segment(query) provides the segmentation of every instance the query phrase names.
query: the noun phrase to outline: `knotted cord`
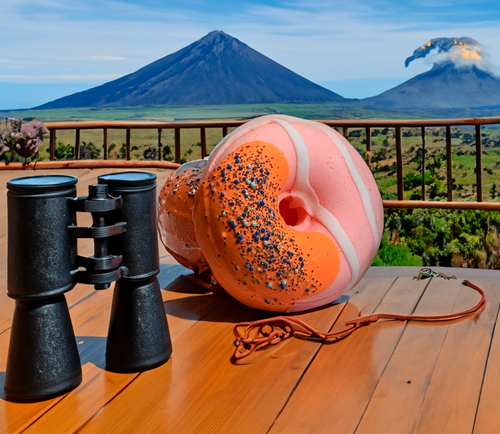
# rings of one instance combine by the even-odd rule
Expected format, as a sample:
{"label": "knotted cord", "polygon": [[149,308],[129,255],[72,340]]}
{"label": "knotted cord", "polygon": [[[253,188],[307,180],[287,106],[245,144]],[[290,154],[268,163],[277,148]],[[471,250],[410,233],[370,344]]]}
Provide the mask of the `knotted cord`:
{"label": "knotted cord", "polygon": [[[353,319],[345,322],[346,329],[337,332],[329,333],[320,332],[301,320],[293,317],[286,317],[280,316],[272,318],[238,324],[234,328],[236,339],[233,343],[236,347],[234,355],[235,361],[239,361],[266,346],[275,345],[292,336],[302,339],[320,341],[326,343],[333,343],[346,337],[358,329],[382,319],[428,321],[448,321],[458,319],[474,313],[478,314],[485,310],[486,304],[485,294],[481,289],[466,279],[461,283],[475,290],[481,295],[481,300],[472,308],[456,313],[440,315],[403,315],[378,313]],[[245,327],[242,335],[238,330]]]}

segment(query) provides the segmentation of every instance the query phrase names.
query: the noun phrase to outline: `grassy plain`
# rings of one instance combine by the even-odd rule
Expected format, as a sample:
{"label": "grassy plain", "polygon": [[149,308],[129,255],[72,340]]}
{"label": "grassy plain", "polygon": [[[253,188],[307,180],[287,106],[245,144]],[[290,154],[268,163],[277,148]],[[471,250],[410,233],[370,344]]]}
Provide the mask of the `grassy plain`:
{"label": "grassy plain", "polygon": [[287,104],[283,103],[275,104],[202,105],[178,106],[146,107],[92,108],[77,108],[61,109],[0,111],[0,117],[37,117],[44,121],[93,120],[146,120],[165,121],[203,119],[225,119],[230,118],[244,119],[269,114],[284,114],[309,119],[384,119],[419,118],[423,115],[382,111],[365,110],[352,103],[343,103]]}
{"label": "grassy plain", "polygon": [[[171,121],[193,119],[243,119],[268,114],[285,114],[310,119],[371,119],[419,118],[432,117],[427,113],[397,113],[362,110],[356,101],[340,104],[254,104],[207,106],[142,107],[124,108],[88,108],[0,112],[0,116],[38,117],[43,121],[84,120],[144,120]],[[463,128],[452,128],[452,137],[454,190],[453,195],[455,200],[475,200],[475,129]],[[372,129],[372,170],[383,196],[389,199],[396,196],[395,146],[394,129]],[[426,128],[426,199],[443,200],[446,196],[446,176],[445,133],[444,128]],[[405,180],[405,197],[414,199],[421,198],[421,189],[418,177],[421,170],[421,143],[420,128],[402,128],[403,153]],[[500,200],[495,194],[491,197],[490,190],[499,180],[496,174],[500,166],[500,127],[482,128],[483,195],[485,200]],[[156,129],[146,130],[131,131],[132,159],[143,159],[149,150],[155,152],[158,145],[158,133]],[[201,157],[199,129],[181,129],[181,156],[185,162]],[[125,130],[108,129],[109,159],[124,158]],[[93,144],[95,158],[103,158],[103,130],[81,130],[81,145]],[[366,158],[365,129],[349,130],[349,140]],[[56,142],[58,146],[75,147],[75,130],[59,130],[57,134]],[[163,129],[161,140],[164,149],[170,149],[170,153],[165,154],[166,159],[173,159],[174,147],[174,130]],[[207,129],[207,152],[211,151],[222,138],[222,128]],[[48,135],[39,154],[39,160],[48,160]],[[462,115],[472,115],[477,113],[469,111]],[[14,161],[23,161],[15,156]]]}

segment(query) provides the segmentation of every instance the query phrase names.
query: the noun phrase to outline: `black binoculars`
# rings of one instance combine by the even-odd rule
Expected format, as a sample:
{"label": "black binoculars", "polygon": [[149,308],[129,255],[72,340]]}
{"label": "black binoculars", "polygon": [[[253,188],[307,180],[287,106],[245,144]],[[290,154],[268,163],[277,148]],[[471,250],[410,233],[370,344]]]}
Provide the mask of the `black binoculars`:
{"label": "black binoculars", "polygon": [[[139,372],[160,366],[168,360],[172,351],[171,341],[157,277],[159,266],[156,214],[156,175],[145,172],[122,172],[98,176],[98,184],[89,186],[89,197],[76,197],[77,177],[61,175],[47,175],[19,178],[8,181],[8,295],[15,299],[15,305],[5,379],[5,395],[8,400],[23,402],[40,401],[61,395],[78,386],[82,379],[82,369],[75,336],[64,294],[78,283],[94,284],[95,289],[106,289],[116,280],[106,347],[106,369],[115,372]],[[92,238],[94,242],[94,255],[89,257],[78,256],[77,238]],[[93,225],[89,227],[77,227],[77,212],[91,212]]]}

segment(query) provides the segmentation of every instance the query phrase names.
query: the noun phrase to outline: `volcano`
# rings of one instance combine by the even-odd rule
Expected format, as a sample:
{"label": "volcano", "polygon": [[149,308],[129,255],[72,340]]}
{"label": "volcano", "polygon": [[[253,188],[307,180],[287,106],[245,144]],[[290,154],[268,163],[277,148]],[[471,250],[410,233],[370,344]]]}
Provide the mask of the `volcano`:
{"label": "volcano", "polygon": [[93,88],[58,99],[34,108],[43,109],[85,107],[117,107],[179,105],[213,105],[224,104],[301,102],[335,102],[345,101],[343,97],[316,84],[295,73],[258,52],[235,38],[220,31],[213,31],[201,39],[178,51],[154,62],[129,75]]}
{"label": "volcano", "polygon": [[400,110],[425,110],[494,108],[500,106],[500,78],[496,69],[488,60],[484,47],[474,39],[467,37],[456,38],[438,37],[417,48],[405,62],[406,68],[414,59],[430,57],[433,67],[430,71],[419,75],[377,96],[362,100],[365,109]]}

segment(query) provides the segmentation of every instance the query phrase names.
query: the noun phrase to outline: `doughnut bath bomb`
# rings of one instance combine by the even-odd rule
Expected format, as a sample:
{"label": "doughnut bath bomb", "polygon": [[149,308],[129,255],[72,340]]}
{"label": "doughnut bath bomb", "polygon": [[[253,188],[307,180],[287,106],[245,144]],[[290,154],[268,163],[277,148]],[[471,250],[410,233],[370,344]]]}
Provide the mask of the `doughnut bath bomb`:
{"label": "doughnut bath bomb", "polygon": [[357,284],[370,265],[379,247],[383,229],[383,205],[377,185],[368,167],[356,150],[340,134],[323,124],[287,116],[272,115],[258,118],[239,127],[221,141],[211,154],[195,196],[193,212],[195,234],[198,246],[202,250],[214,277],[223,288],[242,303],[258,309],[287,312],[303,311],[330,303]]}
{"label": "doughnut bath bomb", "polygon": [[168,252],[182,265],[200,274],[209,268],[203,252],[198,244],[194,230],[192,214],[195,196],[203,172],[207,164],[207,160],[198,160],[184,164],[179,168],[168,178],[159,195],[158,229],[161,240]]}

